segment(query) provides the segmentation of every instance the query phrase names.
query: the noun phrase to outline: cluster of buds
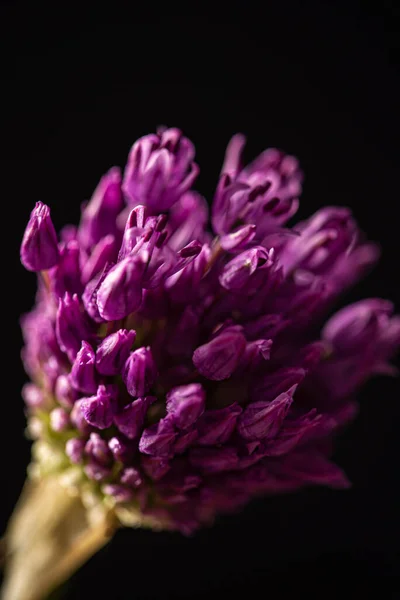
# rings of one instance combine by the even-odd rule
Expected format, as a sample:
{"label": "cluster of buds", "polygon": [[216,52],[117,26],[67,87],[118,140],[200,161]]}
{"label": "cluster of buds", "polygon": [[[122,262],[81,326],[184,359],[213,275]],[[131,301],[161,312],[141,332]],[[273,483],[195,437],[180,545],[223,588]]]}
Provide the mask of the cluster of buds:
{"label": "cluster of buds", "polygon": [[244,138],[236,135],[229,144],[212,206],[210,229],[207,202],[191,188],[198,172],[193,145],[178,129],[163,129],[134,143],[123,175],[114,167],[102,178],[90,201],[83,206],[80,227],[66,226],[57,237],[47,205],[36,203],[22,242],[21,261],[26,268],[39,274],[36,306],[22,320],[24,338],[23,361],[32,381],[23,388],[32,437],[49,451],[36,453],[38,469],[72,475],[69,484],[88,489],[101,502],[112,504],[122,520],[132,509],[168,528],[188,533],[213,520],[216,514],[237,510],[255,496],[294,490],[308,484],[322,484],[337,488],[349,486],[346,476],[330,459],[331,438],[355,415],[357,389],[374,373],[394,372],[389,362],[400,341],[400,321],[389,302],[377,299],[363,300],[332,315],[332,306],[342,292],[357,281],[378,258],[377,246],[364,240],[348,209],[327,207],[291,229],[286,223],[296,212],[303,178],[296,159],[277,150],[267,150],[248,166],[240,164]]}

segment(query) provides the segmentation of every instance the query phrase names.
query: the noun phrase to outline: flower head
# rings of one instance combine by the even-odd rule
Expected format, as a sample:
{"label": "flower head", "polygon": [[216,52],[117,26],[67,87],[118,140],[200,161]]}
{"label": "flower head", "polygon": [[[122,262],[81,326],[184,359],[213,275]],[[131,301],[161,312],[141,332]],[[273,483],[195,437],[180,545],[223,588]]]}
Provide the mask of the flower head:
{"label": "flower head", "polygon": [[90,201],[83,206],[79,228],[63,228],[58,242],[46,205],[36,204],[22,242],[21,260],[29,270],[48,272],[39,288],[36,306],[22,321],[25,344],[23,358],[32,382],[23,389],[32,434],[63,451],[60,470],[72,463],[87,487],[109,504],[123,524],[128,510],[136,510],[167,527],[189,533],[221,513],[236,510],[256,495],[291,491],[308,484],[347,487],[348,479],[330,459],[331,438],[357,413],[356,392],[374,373],[394,373],[390,360],[400,344],[400,318],[393,315],[392,303],[377,299],[364,300],[330,314],[333,300],[359,279],[378,256],[377,246],[365,241],[348,209],[329,206],[291,229],[286,224],[296,211],[303,178],[296,159],[276,150],[267,150],[246,167],[241,164],[244,136],[234,136],[229,145],[212,206],[209,230],[207,202],[190,188],[198,172],[193,144],[178,130],[162,128],[156,134],[143,137],[133,145],[124,174],[114,167],[102,178]]}

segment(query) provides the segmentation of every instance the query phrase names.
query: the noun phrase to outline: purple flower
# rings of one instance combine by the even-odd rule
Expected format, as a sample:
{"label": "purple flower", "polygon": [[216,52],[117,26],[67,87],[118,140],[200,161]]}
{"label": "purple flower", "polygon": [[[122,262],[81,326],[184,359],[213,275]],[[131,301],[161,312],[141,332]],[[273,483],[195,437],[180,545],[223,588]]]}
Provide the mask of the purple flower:
{"label": "purple flower", "polygon": [[55,385],[55,395],[58,401],[63,407],[68,408],[72,407],[77,397],[77,392],[73,388],[71,384],[70,377],[64,374],[58,375]]}
{"label": "purple flower", "polygon": [[69,416],[63,407],[58,407],[53,409],[50,413],[50,425],[54,432],[59,432],[64,431],[70,425],[70,421]]}
{"label": "purple flower", "polygon": [[268,252],[262,247],[255,247],[242,253],[226,264],[219,278],[220,283],[226,290],[239,290],[247,284],[251,276],[256,270],[260,266],[264,265],[268,260]]}
{"label": "purple flower", "polygon": [[205,405],[205,392],[203,388],[200,384],[190,384],[185,386],[175,387],[167,394],[167,413],[173,415],[173,419],[176,427],[183,430],[193,425],[204,411]]}
{"label": "purple flower", "polygon": [[85,441],[80,438],[70,438],[66,443],[66,454],[72,463],[79,464],[83,457],[85,446]]}
{"label": "purple flower", "polygon": [[227,329],[218,334],[209,342],[197,348],[193,355],[193,362],[199,372],[205,377],[211,380],[220,380],[227,379],[236,369],[245,350],[246,340],[241,331],[234,329]]}
{"label": "purple flower", "polygon": [[102,178],[90,201],[83,209],[81,223],[79,229],[79,240],[82,246],[86,249],[92,247],[108,235],[116,233],[116,220],[124,205],[121,189],[121,177],[119,168],[113,168]]}
{"label": "purple flower", "polygon": [[139,442],[139,449],[142,453],[161,457],[168,456],[172,450],[173,444],[177,436],[177,433],[174,427],[173,421],[170,417],[166,417],[155,424],[144,430]]}
{"label": "purple flower", "polygon": [[175,250],[178,250],[195,239],[203,241],[208,218],[208,206],[206,201],[200,194],[190,191],[182,195],[180,199],[171,207],[167,224],[167,229],[169,233],[168,245]]}
{"label": "purple flower", "polygon": [[58,263],[56,267],[50,271],[50,280],[54,291],[61,299],[66,293],[73,294],[81,294],[83,288],[81,279],[80,260],[80,248],[77,240],[72,240],[64,244],[60,245],[60,255]]}
{"label": "purple flower", "polygon": [[155,481],[160,480],[170,469],[170,462],[165,458],[157,456],[142,455],[141,462],[143,469],[148,476]]}
{"label": "purple flower", "polygon": [[143,482],[142,478],[139,471],[135,468],[132,467],[124,469],[121,475],[121,482],[126,485],[130,487],[136,488],[140,486]]}
{"label": "purple flower", "polygon": [[96,395],[81,400],[81,411],[87,423],[101,430],[110,427],[113,421],[113,395],[108,391],[104,385],[99,385]]}
{"label": "purple flower", "polygon": [[295,229],[298,234],[287,239],[280,255],[280,262],[286,273],[291,273],[296,269],[300,269],[327,279],[331,294],[336,294],[356,282],[377,259],[379,255],[377,245],[369,243],[362,243],[362,236],[349,210],[345,208],[333,207],[327,207],[320,210],[306,221],[298,224]]}
{"label": "purple flower", "polygon": [[88,342],[83,341],[82,346],[77,355],[71,369],[70,380],[71,384],[74,389],[87,394],[92,394],[96,392],[97,386],[97,378],[95,370],[95,354],[93,349]]}
{"label": "purple flower", "polygon": [[35,408],[40,408],[45,406],[45,398],[43,393],[39,387],[32,383],[28,383],[24,385],[22,391],[22,395],[25,402],[28,407]]}
{"label": "purple flower", "polygon": [[258,494],[286,493],[311,484],[341,488],[350,485],[342,471],[330,460],[334,437],[358,412],[357,391],[373,374],[396,374],[390,361],[400,345],[400,317],[394,316],[392,303],[377,298],[359,301],[326,318],[340,294],[359,279],[378,257],[377,245],[365,241],[348,208],[326,207],[293,228],[286,225],[296,211],[303,178],[296,159],[270,148],[245,167],[241,164],[244,136],[234,136],[229,144],[211,211],[211,228],[206,200],[190,188],[197,174],[193,145],[179,130],[162,128],[155,135],[145,136],[133,145],[121,185],[120,170],[113,168],[102,178],[90,201],[83,205],[80,225],[62,227],[59,245],[47,208],[39,202],[32,214],[21,249],[22,261],[28,269],[41,271],[35,308],[21,319],[24,339],[23,360],[32,382],[24,386],[23,393],[32,432],[58,450],[65,448],[65,468],[73,462],[84,475],[84,486],[114,508],[116,516],[137,510],[161,525],[187,534],[212,521],[217,514],[237,511]]}
{"label": "purple flower", "polygon": [[97,303],[100,316],[105,320],[110,321],[124,318],[139,308],[142,300],[142,279],[146,265],[143,255],[129,255],[124,259],[118,263],[107,273],[98,290],[97,295]]}
{"label": "purple flower", "polygon": [[157,374],[157,370],[150,347],[142,347],[130,353],[130,354],[123,367],[122,376],[124,382],[130,395],[134,397],[144,396],[150,389],[155,380]]}
{"label": "purple flower", "polygon": [[90,435],[89,439],[85,446],[85,454],[95,461],[96,461],[101,465],[108,466],[111,462],[112,455],[108,446],[107,442],[101,437],[99,433],[93,432]]}
{"label": "purple flower", "polygon": [[107,264],[99,274],[97,275],[86,285],[82,295],[82,300],[85,310],[90,318],[97,323],[100,323],[105,321],[100,314],[97,299],[99,289],[111,268],[111,265]]}
{"label": "purple flower", "polygon": [[250,441],[261,440],[270,437],[274,437],[278,432],[286,416],[292,402],[292,396],[294,389],[292,392],[280,394],[275,400],[269,402],[264,401],[254,402],[248,405],[239,419],[238,426],[238,432],[245,440]]}
{"label": "purple flower", "polygon": [[80,399],[75,402],[73,406],[70,414],[70,418],[71,422],[75,429],[76,429],[82,434],[86,435],[91,431],[91,427],[85,418],[83,410],[83,406],[85,399]]}
{"label": "purple flower", "polygon": [[124,176],[123,189],[130,204],[144,204],[153,213],[163,212],[171,207],[191,186],[198,174],[198,167],[193,161],[195,153],[194,146],[178,129],[172,129],[160,128],[159,133],[146,136],[138,140],[133,146],[130,153]]}
{"label": "purple flower", "polygon": [[119,462],[126,463],[131,459],[134,452],[131,445],[129,444],[129,440],[122,439],[123,436],[113,436],[108,442],[108,446],[115,460]]}
{"label": "purple flower", "polygon": [[393,305],[389,302],[379,299],[371,299],[358,302],[348,306],[336,313],[327,323],[322,332],[322,337],[331,344],[335,351],[343,355],[349,354],[356,356],[361,352],[380,352],[388,344],[390,354],[400,339],[400,322],[398,318],[392,319]]}
{"label": "purple flower", "polygon": [[21,249],[21,261],[25,268],[31,271],[38,271],[47,270],[54,266],[59,261],[59,253],[56,233],[50,215],[50,210],[48,206],[38,201],[31,215],[24,234]]}
{"label": "purple flower", "polygon": [[107,336],[101,343],[97,349],[95,362],[97,371],[103,375],[116,375],[121,372],[121,370],[127,359],[136,336],[135,331],[131,330],[121,329],[115,333]]}
{"label": "purple flower", "polygon": [[95,461],[90,461],[85,465],[83,470],[88,478],[92,480],[97,482],[101,482],[107,479],[111,476],[111,472],[109,468],[103,465],[102,465]]}
{"label": "purple flower", "polygon": [[181,454],[185,452],[190,446],[192,446],[197,439],[199,434],[195,425],[193,428],[181,431],[178,435],[174,444],[174,454]]}
{"label": "purple flower", "polygon": [[135,439],[140,434],[148,408],[157,399],[151,396],[147,396],[133,401],[128,404],[119,412],[114,416],[114,421],[119,430],[129,439]]}
{"label": "purple flower", "polygon": [[80,306],[79,300],[77,294],[71,297],[67,292],[64,297],[59,300],[59,305],[56,317],[56,323],[55,330],[58,342],[61,350],[66,353],[70,361],[74,361],[77,354],[81,346],[81,341],[88,337],[89,333],[85,318]]}
{"label": "purple flower", "polygon": [[255,238],[256,234],[256,224],[250,224],[248,225],[244,225],[225,235],[221,236],[221,246],[224,250],[229,251],[236,251],[241,249],[246,246]]}
{"label": "purple flower", "polygon": [[219,445],[227,442],[235,429],[237,420],[243,409],[237,405],[233,404],[229,406],[221,409],[206,411],[199,421],[198,424],[198,437],[196,441],[196,444],[210,446]]}
{"label": "purple flower", "polygon": [[212,222],[214,230],[219,234],[226,234],[230,232],[236,223],[257,225],[257,235],[263,235],[276,230],[296,213],[298,206],[298,196],[301,192],[302,174],[298,167],[298,161],[293,157],[287,156],[275,149],[270,149],[261,154],[258,158],[245,168],[241,167],[241,156],[245,142],[244,136],[236,135],[231,140],[228,146],[220,179],[214,199],[212,215]]}
{"label": "purple flower", "polygon": [[331,317],[322,331],[322,337],[329,344],[331,351],[331,360],[321,364],[316,372],[314,384],[317,390],[320,385],[324,389],[329,381],[329,395],[333,398],[341,399],[347,397],[363,384],[370,376],[376,373],[389,374],[396,374],[396,369],[388,362],[400,344],[400,317],[392,316],[393,308],[392,303],[379,299],[371,299],[358,302],[343,309]]}
{"label": "purple flower", "polygon": [[[118,261],[120,261],[131,253],[141,241],[144,242],[144,237],[148,236],[150,228],[145,229],[145,226],[148,222],[146,218],[146,210],[144,206],[140,205],[132,209],[129,213],[126,220],[121,246],[118,255]],[[150,235],[154,232],[150,231]]]}
{"label": "purple flower", "polygon": [[271,339],[267,340],[263,339],[258,339],[260,340],[255,340],[247,344],[241,365],[241,371],[251,371],[258,368],[263,365],[264,361],[268,360],[271,355],[271,349],[273,342]]}
{"label": "purple flower", "polygon": [[96,244],[87,260],[84,263],[82,267],[82,280],[83,284],[86,284],[92,280],[98,273],[102,271],[105,266],[114,262],[116,258],[117,245],[115,236],[111,235],[107,235]]}
{"label": "purple flower", "polygon": [[112,496],[117,503],[126,503],[133,499],[133,495],[132,491],[128,488],[124,486],[117,484],[104,484],[102,487],[103,494],[107,495]]}

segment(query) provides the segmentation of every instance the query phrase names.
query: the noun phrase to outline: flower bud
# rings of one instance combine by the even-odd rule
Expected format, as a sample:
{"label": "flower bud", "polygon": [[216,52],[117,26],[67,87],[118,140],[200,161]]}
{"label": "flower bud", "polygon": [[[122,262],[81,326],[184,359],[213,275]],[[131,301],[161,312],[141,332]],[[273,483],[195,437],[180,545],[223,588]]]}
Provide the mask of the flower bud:
{"label": "flower bud", "polygon": [[254,382],[251,391],[251,397],[254,399],[263,398],[264,401],[272,401],[278,397],[282,393],[287,392],[294,386],[299,384],[304,378],[306,374],[305,370],[301,368],[288,367],[284,367],[272,373],[269,373]]}
{"label": "flower bud", "polygon": [[50,211],[49,207],[41,202],[37,202],[35,207],[32,212],[24,234],[20,252],[21,256],[21,261],[25,268],[31,271],[38,271],[47,270],[54,266],[59,261],[59,253],[56,233],[50,215]]}
{"label": "flower bud", "polygon": [[170,469],[170,462],[165,458],[157,456],[153,456],[143,455],[141,458],[141,464],[144,471],[149,477],[155,481],[157,481],[163,477]]}
{"label": "flower bud", "polygon": [[143,238],[146,232],[144,228],[147,221],[145,218],[146,211],[144,206],[140,205],[132,209],[128,215],[125,223],[123,236],[121,245],[118,256],[118,262],[119,262],[129,255],[136,246],[137,249],[137,244],[140,238]]}
{"label": "flower bud", "polygon": [[86,455],[90,457],[101,465],[106,466],[110,464],[112,456],[107,443],[98,433],[92,432],[90,435],[90,437],[85,446],[85,451]]}
{"label": "flower bud", "polygon": [[228,441],[236,426],[237,419],[242,412],[242,408],[236,404],[233,404],[222,409],[208,410],[202,415],[197,424],[198,434],[197,444],[207,446],[223,444]]}
{"label": "flower bud", "polygon": [[45,405],[46,402],[43,393],[39,387],[32,383],[26,383],[22,389],[22,396],[26,404],[30,408],[40,408]]}
{"label": "flower bud", "polygon": [[107,390],[104,385],[99,385],[96,395],[81,400],[81,407],[82,413],[87,423],[99,429],[105,429],[111,426],[113,419],[113,404],[114,398],[111,392]]}
{"label": "flower bud", "polygon": [[219,234],[228,234],[238,221],[247,224],[257,224],[257,236],[263,236],[278,229],[297,211],[298,205],[297,198],[301,191],[302,174],[294,157],[286,156],[281,152],[275,149],[268,149],[260,155],[248,166],[242,168],[241,157],[245,143],[245,137],[238,134],[233,137],[228,145],[219,183],[214,198],[212,214],[212,222],[214,230]]}
{"label": "flower bud", "polygon": [[83,304],[87,313],[96,323],[100,323],[106,321],[100,315],[97,301],[97,297],[99,289],[104,280],[111,269],[112,265],[107,264],[99,274],[94,277],[91,281],[89,281],[85,287],[82,297]]}
{"label": "flower bud", "polygon": [[52,285],[52,289],[58,297],[62,298],[67,293],[80,295],[83,289],[80,266],[80,248],[77,240],[72,240],[65,244],[62,244],[58,263],[56,267],[49,272],[50,278]]}
{"label": "flower bud", "polygon": [[92,460],[84,466],[84,471],[88,478],[95,481],[99,482],[103,481],[108,478],[111,474],[111,469]]}
{"label": "flower bud", "polygon": [[241,362],[240,369],[244,371],[248,370],[249,371],[256,369],[262,365],[264,361],[269,360],[270,356],[271,348],[273,343],[271,339],[267,340],[263,339],[260,339],[247,343],[245,351]]}
{"label": "flower bud", "polygon": [[240,331],[226,329],[215,336],[212,340],[196,349],[193,355],[193,362],[200,374],[209,379],[214,380],[220,380],[227,379],[236,369],[240,361],[246,346],[246,339]]}
{"label": "flower bud", "polygon": [[81,462],[83,457],[85,445],[85,441],[80,438],[70,438],[66,443],[65,451],[67,455],[72,463],[77,464]]}
{"label": "flower bud", "polygon": [[128,461],[132,458],[133,452],[133,448],[128,444],[126,440],[120,439],[124,436],[113,436],[108,442],[108,446],[115,460],[124,463]]}
{"label": "flower bud", "polygon": [[245,247],[249,243],[253,240],[256,234],[256,224],[250,224],[242,226],[228,234],[221,236],[220,243],[222,248],[228,252],[237,251]]}
{"label": "flower bud", "polygon": [[331,343],[335,350],[342,355],[351,353],[356,354],[365,350],[367,346],[375,346],[381,334],[390,327],[390,317],[393,311],[393,307],[391,303],[380,299],[369,299],[352,304],[339,311],[329,319],[324,328],[322,333],[323,339]]}
{"label": "flower bud", "polygon": [[68,428],[70,421],[68,413],[62,407],[57,407],[50,412],[50,425],[53,431],[57,432],[61,432]]}
{"label": "flower bud", "polygon": [[103,493],[107,495],[112,496],[116,503],[125,503],[130,501],[133,497],[133,492],[128,488],[122,485],[116,484],[104,484],[101,489]]}
{"label": "flower bud", "polygon": [[170,233],[168,240],[168,246],[172,249],[176,251],[188,244],[192,239],[198,239],[203,242],[204,230],[208,220],[208,206],[206,201],[199,193],[192,191],[188,191],[177,201],[169,211],[168,226]]}
{"label": "flower bud", "polygon": [[89,394],[95,394],[97,387],[95,367],[95,354],[91,346],[88,342],[83,341],[81,348],[76,357],[71,370],[70,379],[72,386],[77,390]]}
{"label": "flower bud", "polygon": [[73,406],[77,396],[76,390],[74,390],[71,384],[69,375],[61,374],[57,379],[55,385],[55,396],[58,402],[65,408],[70,408]]}
{"label": "flower bud", "polygon": [[141,432],[146,414],[149,407],[157,398],[150,396],[141,397],[128,404],[114,416],[114,423],[125,436],[130,439],[135,439]]}
{"label": "flower bud", "polygon": [[108,234],[114,234],[116,220],[124,205],[121,189],[121,176],[119,168],[112,168],[102,178],[93,194],[92,198],[83,210],[81,222],[79,229],[79,240],[84,248],[89,248],[95,245]]}
{"label": "flower bud", "polygon": [[97,349],[95,362],[97,371],[103,375],[115,375],[120,373],[122,368],[128,357],[136,336],[136,332],[132,330],[121,329],[116,332],[107,336],[101,343]]}
{"label": "flower bud", "polygon": [[81,346],[81,340],[87,339],[89,331],[80,308],[79,300],[77,295],[70,296],[67,292],[64,297],[59,299],[59,305],[56,318],[56,334],[61,350],[65,352],[71,362],[73,362]]}
{"label": "flower bud", "polygon": [[82,407],[84,399],[78,399],[74,404],[70,414],[70,418],[72,425],[82,433],[86,434],[90,432],[92,428],[86,420],[83,413]]}
{"label": "flower bud", "polygon": [[181,454],[187,450],[197,439],[199,434],[198,433],[196,425],[194,425],[193,428],[181,431],[178,435],[174,444],[173,450],[174,454]]}
{"label": "flower bud", "polygon": [[261,247],[255,247],[240,254],[225,265],[219,278],[220,283],[226,290],[239,290],[245,286],[251,276],[257,268],[267,263],[269,257],[267,251]]}
{"label": "flower bud", "polygon": [[142,278],[146,267],[146,263],[142,255],[129,255],[110,269],[100,286],[97,293],[97,303],[100,316],[107,321],[122,319],[138,309],[142,301]]}
{"label": "flower bud", "polygon": [[175,440],[177,436],[171,417],[167,416],[155,424],[144,430],[139,442],[139,448],[140,452],[154,456],[167,457],[170,455]]}
{"label": "flower bud", "polygon": [[125,384],[130,395],[134,397],[143,397],[150,389],[155,380],[157,373],[157,369],[155,365],[150,347],[142,347],[130,353],[130,355],[126,361],[122,373],[122,377]]}
{"label": "flower bud", "polygon": [[141,485],[143,481],[141,476],[139,472],[136,468],[130,467],[123,470],[120,477],[121,483],[133,488],[137,488]]}
{"label": "flower bud", "polygon": [[124,176],[123,189],[131,204],[144,204],[153,214],[166,211],[190,188],[198,173],[198,167],[193,161],[195,152],[192,143],[177,129],[160,129],[159,133],[142,137],[134,144],[131,150]]}
{"label": "flower bud", "polygon": [[205,392],[203,388],[200,384],[191,384],[183,386],[175,387],[167,394],[167,413],[173,415],[173,419],[175,424],[178,429],[186,429],[195,423],[195,422],[204,411],[205,405]]}
{"label": "flower bud", "polygon": [[265,401],[254,402],[248,405],[243,412],[238,421],[238,432],[246,441],[254,441],[273,437],[277,434],[288,411],[291,405],[294,389],[289,393],[283,393],[271,402]]}
{"label": "flower bud", "polygon": [[115,262],[117,255],[116,237],[110,234],[100,240],[93,249],[89,258],[85,262],[82,267],[82,274],[81,276],[83,284],[85,285],[90,281],[108,264]]}

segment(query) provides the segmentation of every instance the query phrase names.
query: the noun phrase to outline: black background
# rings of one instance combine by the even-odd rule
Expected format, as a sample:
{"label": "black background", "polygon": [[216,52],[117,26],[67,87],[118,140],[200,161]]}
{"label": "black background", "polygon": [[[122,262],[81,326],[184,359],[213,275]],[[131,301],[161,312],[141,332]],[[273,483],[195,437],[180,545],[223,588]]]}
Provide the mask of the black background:
{"label": "black background", "polygon": [[[247,159],[271,145],[298,155],[306,175],[300,217],[306,216],[325,203],[349,205],[370,238],[380,240],[384,258],[371,275],[347,299],[378,295],[392,299],[400,309],[399,272],[399,118],[399,13],[394,2],[359,3],[287,2],[265,4],[262,12],[242,3],[230,3],[225,12],[190,15],[189,3],[186,13],[151,6],[148,15],[136,5],[107,4],[93,9],[87,2],[73,10],[66,2],[53,8],[17,2],[1,4],[1,117],[2,304],[1,493],[1,527],[2,531],[22,486],[30,447],[23,437],[24,419],[20,388],[26,379],[19,358],[21,340],[17,318],[32,305],[36,279],[19,265],[19,244],[30,210],[38,199],[50,204],[56,227],[78,220],[80,203],[90,195],[100,177],[111,165],[123,165],[133,140],[163,124],[180,127],[195,142],[201,174],[195,187],[211,199],[228,138],[238,130],[248,135]],[[317,489],[253,503],[239,516],[220,519],[214,527],[188,539],[176,534],[124,530],[72,578],[65,591],[66,600],[86,597],[123,599],[268,597],[292,582],[303,594],[317,583],[320,594],[328,595],[334,583],[347,578],[357,581],[358,591],[368,596],[371,577],[390,577],[384,596],[395,597],[399,572],[399,427],[400,415],[399,382],[381,378],[372,381],[361,394],[362,414],[338,442],[336,457],[354,483],[351,491],[339,492]]]}

